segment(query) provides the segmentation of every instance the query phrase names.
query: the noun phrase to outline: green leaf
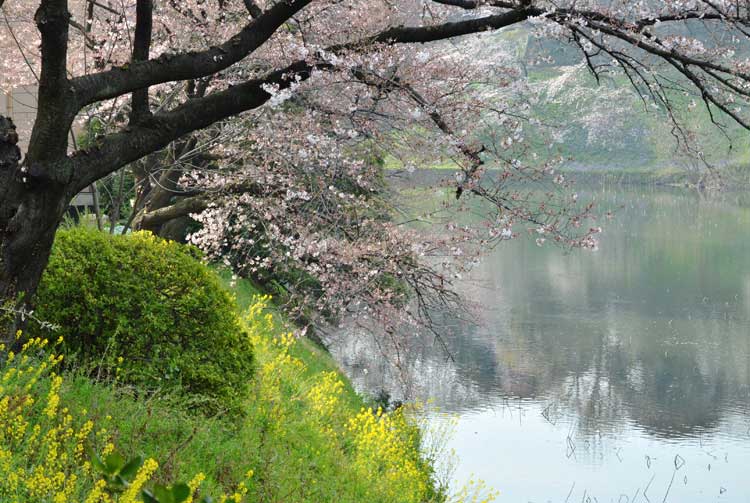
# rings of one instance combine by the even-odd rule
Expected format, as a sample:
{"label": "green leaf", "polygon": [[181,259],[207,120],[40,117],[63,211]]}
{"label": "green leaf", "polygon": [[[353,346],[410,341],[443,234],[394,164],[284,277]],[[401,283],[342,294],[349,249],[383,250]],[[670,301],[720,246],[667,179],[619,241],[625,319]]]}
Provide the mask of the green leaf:
{"label": "green leaf", "polygon": [[178,483],[180,484],[175,484],[172,488],[172,492],[174,503],[181,503],[185,501],[189,498],[190,494],[190,489],[187,484],[182,483]]}
{"label": "green leaf", "polygon": [[125,490],[125,489],[130,483],[118,474],[109,480],[109,490],[117,492],[121,492]]}
{"label": "green leaf", "polygon": [[117,452],[112,452],[106,456],[104,463],[106,468],[106,472],[111,475],[118,473],[125,464],[125,458]]}
{"label": "green leaf", "polygon": [[155,499],[151,492],[145,489],[144,488],[141,492],[144,502],[145,503],[158,503],[160,502],[156,499]]}
{"label": "green leaf", "polygon": [[100,473],[107,473],[105,466],[95,451],[89,446],[86,449],[87,454],[91,462],[93,467]]}
{"label": "green leaf", "polygon": [[120,469],[119,474],[122,477],[127,480],[132,480],[143,463],[143,457],[137,456],[131,460]]}
{"label": "green leaf", "polygon": [[156,484],[153,489],[154,496],[155,496],[159,503],[175,503],[172,491],[165,486]]}

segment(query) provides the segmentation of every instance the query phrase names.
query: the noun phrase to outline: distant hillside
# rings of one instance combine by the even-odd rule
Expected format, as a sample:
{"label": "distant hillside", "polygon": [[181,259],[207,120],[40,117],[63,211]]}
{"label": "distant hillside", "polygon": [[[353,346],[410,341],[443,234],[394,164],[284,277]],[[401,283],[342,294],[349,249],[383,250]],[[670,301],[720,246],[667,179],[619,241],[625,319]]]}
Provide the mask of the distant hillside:
{"label": "distant hillside", "polygon": [[[644,104],[625,76],[616,74],[604,78],[598,83],[584,63],[579,50],[561,42],[536,39],[528,28],[520,27],[485,36],[471,47],[482,59],[505,58],[505,64],[513,64],[526,76],[528,84],[528,113],[531,120],[540,126],[525,129],[526,138],[535,143],[535,151],[542,157],[561,155],[568,160],[565,167],[586,170],[617,168],[621,169],[650,170],[680,168],[700,168],[702,163],[679,148],[666,111],[652,103]],[[714,112],[716,119],[727,126],[724,133],[713,124],[700,96],[674,92],[670,96],[678,117],[692,134],[691,145],[712,164],[718,166],[739,166],[750,164],[750,135],[722,114]],[[701,24],[689,27],[693,34],[703,29]],[[747,52],[747,48],[738,48],[738,53]]]}

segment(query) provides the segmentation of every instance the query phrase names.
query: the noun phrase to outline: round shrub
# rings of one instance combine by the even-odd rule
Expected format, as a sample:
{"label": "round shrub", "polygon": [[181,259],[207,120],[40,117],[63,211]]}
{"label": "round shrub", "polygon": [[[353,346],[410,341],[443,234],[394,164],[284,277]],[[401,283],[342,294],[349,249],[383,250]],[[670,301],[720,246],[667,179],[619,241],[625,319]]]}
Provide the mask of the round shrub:
{"label": "round shrub", "polygon": [[179,391],[195,405],[213,412],[224,409],[236,410],[245,394],[251,373],[252,349],[248,338],[241,328],[236,312],[234,299],[222,285],[217,275],[199,260],[199,253],[196,249],[140,232],[125,236],[112,236],[93,230],[75,228],[58,232],[49,264],[42,279],[36,298],[36,317],[60,325],[65,345],[74,362],[95,375],[115,373],[118,379],[148,391]]}

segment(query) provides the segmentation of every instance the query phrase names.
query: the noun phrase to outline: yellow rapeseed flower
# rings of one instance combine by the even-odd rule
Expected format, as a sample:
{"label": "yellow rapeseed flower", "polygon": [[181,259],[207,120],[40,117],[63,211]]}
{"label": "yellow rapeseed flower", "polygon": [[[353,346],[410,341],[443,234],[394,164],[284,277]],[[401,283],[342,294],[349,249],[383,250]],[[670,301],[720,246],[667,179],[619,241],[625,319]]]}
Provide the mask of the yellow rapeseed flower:
{"label": "yellow rapeseed flower", "polygon": [[119,500],[119,503],[135,503],[142,487],[151,477],[158,467],[158,463],[153,459],[149,458],[144,463],[138,471],[134,479],[128,488]]}

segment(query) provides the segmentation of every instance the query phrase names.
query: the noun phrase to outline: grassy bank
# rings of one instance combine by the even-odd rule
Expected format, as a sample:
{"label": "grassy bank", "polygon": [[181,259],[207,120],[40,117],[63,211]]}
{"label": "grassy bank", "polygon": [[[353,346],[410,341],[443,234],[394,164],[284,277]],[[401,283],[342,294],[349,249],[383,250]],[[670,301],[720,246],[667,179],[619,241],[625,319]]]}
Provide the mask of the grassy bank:
{"label": "grassy bank", "polygon": [[[40,339],[31,341],[23,352],[0,364],[0,502],[72,503],[157,501],[161,503],[197,501],[209,496],[213,501],[316,502],[425,502],[446,501],[444,489],[438,482],[432,466],[438,452],[426,447],[414,416],[404,409],[389,413],[373,409],[353,389],[327,353],[306,340],[296,340],[286,330],[279,316],[248,282],[229,287],[235,294],[245,330],[254,347],[254,370],[241,417],[220,414],[209,417],[189,410],[183,395],[145,394],[134,387],[121,385],[116,378],[96,381],[74,369],[60,372],[59,348]],[[474,490],[462,492],[461,500],[479,501],[484,498]]]}
{"label": "grassy bank", "polygon": [[[256,351],[257,366],[242,420],[237,422],[191,414],[166,397],[139,397],[135,391],[69,374],[59,378],[48,372],[51,367],[33,356],[40,353],[41,342],[34,345],[3,368],[3,403],[0,407],[0,420],[4,433],[0,435],[0,501],[107,501],[103,494],[97,497],[97,481],[105,479],[87,453],[90,448],[104,461],[114,451],[129,460],[139,456],[157,463],[159,468],[145,478],[144,487],[155,484],[171,485],[179,481],[193,481],[197,494],[243,501],[439,501],[429,463],[418,454],[420,433],[402,412],[387,414],[369,410],[337,372],[316,370],[332,366],[312,347],[297,344],[292,336],[277,333],[271,315],[264,312],[264,302],[256,302],[248,309],[246,323]],[[123,492],[117,501],[130,501]]]}
{"label": "grassy bank", "polygon": [[[309,377],[325,372],[339,372],[339,366],[328,352],[307,338],[299,338],[289,349],[290,354],[304,362],[306,367],[306,371]],[[232,292],[235,298],[239,312],[244,313],[254,304],[257,298],[263,296],[263,292],[250,281],[242,278],[234,280],[231,272],[225,268],[221,268],[216,271],[227,289]],[[274,322],[273,333],[279,334],[287,332],[293,329],[292,325],[286,321],[283,314],[273,307],[273,303],[268,303],[266,311],[271,314]],[[353,389],[348,379],[341,375],[344,386],[344,398],[355,410],[365,405],[366,400]]]}

